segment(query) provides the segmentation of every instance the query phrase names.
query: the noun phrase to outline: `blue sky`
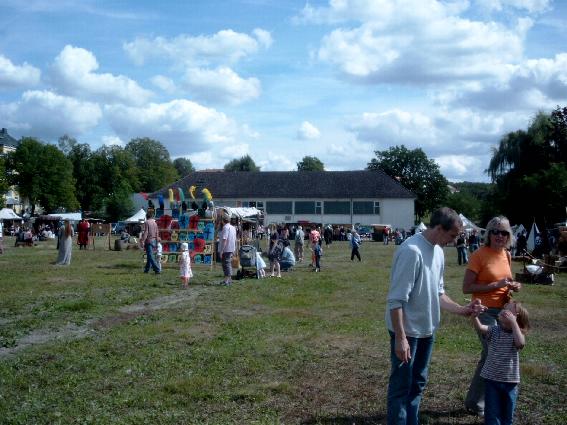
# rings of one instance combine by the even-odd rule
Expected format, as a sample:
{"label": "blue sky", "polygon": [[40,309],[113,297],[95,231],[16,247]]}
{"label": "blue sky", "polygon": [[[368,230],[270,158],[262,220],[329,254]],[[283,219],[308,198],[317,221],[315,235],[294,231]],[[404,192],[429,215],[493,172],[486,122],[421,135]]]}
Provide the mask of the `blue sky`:
{"label": "blue sky", "polygon": [[125,144],[134,137],[151,137],[163,143],[173,157],[189,157],[197,169],[220,168],[231,159],[249,154],[263,170],[293,170],[305,154],[320,158],[328,170],[364,169],[376,151],[403,144],[410,148],[420,147],[441,166],[442,173],[452,181],[487,181],[486,170],[493,148],[505,133],[527,127],[534,114],[567,104],[567,2],[547,0],[342,0],[320,1],[253,0],[231,1],[146,1],[0,0],[0,124],[16,137],[31,136],[53,143],[65,133],[95,149],[104,144]]}

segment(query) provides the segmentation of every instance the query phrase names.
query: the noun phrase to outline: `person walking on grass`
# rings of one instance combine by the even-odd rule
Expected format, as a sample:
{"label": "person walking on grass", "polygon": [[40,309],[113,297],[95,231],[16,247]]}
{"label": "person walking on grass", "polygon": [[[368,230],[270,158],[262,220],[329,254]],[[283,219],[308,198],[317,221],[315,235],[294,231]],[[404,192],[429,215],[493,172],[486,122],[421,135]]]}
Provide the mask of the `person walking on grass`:
{"label": "person walking on grass", "polygon": [[188,248],[188,243],[185,242],[181,244],[181,254],[179,258],[179,264],[180,276],[184,290],[189,287],[189,281],[193,276],[191,267],[190,262],[190,258]]}
{"label": "person walking on grass", "polygon": [[519,352],[525,345],[525,335],[529,329],[529,318],[527,310],[518,302],[508,302],[498,315],[498,323],[492,326],[483,325],[477,316],[473,318],[473,324],[478,333],[486,340],[488,347],[488,354],[480,375],[484,379],[485,399],[484,410],[485,425],[512,425],[520,379]]}
{"label": "person walking on grass", "polygon": [[428,229],[409,238],[398,247],[393,259],[385,318],[390,337],[390,345],[391,369],[389,381],[387,401],[388,425],[417,425],[419,421],[419,408],[423,390],[426,385],[435,332],[439,325],[441,308],[455,314],[467,316],[480,314],[484,309],[478,299],[465,306],[458,305],[445,293],[443,276],[444,266],[444,255],[442,247],[455,240],[462,228],[462,221],[454,210],[445,207],[434,212]]}
{"label": "person walking on grass", "polygon": [[149,273],[150,268],[154,270],[155,274],[160,274],[161,272],[160,266],[156,262],[154,256],[154,250],[157,249],[157,245],[160,240],[158,228],[157,224],[154,218],[154,210],[148,210],[141,238],[140,239],[140,245],[143,246],[146,254],[146,263],[144,269],[144,273]]}
{"label": "person walking on grass", "polygon": [[230,217],[226,214],[223,218],[223,223],[224,223],[220,238],[221,247],[220,252],[222,263],[224,278],[223,284],[229,287],[232,283],[232,257],[236,249],[236,229],[230,222]]}
{"label": "person walking on grass", "polygon": [[65,220],[63,226],[60,227],[59,232],[59,247],[58,256],[57,260],[56,265],[70,265],[71,261],[72,253],[72,239],[74,235],[74,230],[69,220]]}
{"label": "person walking on grass", "polygon": [[313,247],[313,255],[315,263],[315,267],[314,271],[316,272],[320,272],[321,268],[321,258],[323,254],[322,244],[320,243],[316,243]]}
{"label": "person walking on grass", "polygon": [[359,262],[361,261],[361,257],[359,252],[359,248],[361,244],[361,240],[360,236],[356,231],[354,228],[352,230],[350,243],[351,245],[351,261],[355,261],[354,260],[355,255],[357,257]]}
{"label": "person walking on grass", "polygon": [[295,255],[297,259],[298,263],[303,261],[304,251],[304,239],[305,237],[303,229],[302,231],[302,226],[298,226],[296,231],[295,234]]}

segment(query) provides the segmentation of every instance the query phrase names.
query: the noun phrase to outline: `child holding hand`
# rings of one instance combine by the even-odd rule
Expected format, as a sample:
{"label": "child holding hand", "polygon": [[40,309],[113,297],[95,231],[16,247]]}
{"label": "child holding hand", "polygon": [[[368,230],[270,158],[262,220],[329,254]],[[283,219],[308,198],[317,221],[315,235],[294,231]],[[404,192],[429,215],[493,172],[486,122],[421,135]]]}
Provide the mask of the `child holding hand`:
{"label": "child holding hand", "polygon": [[488,352],[486,360],[481,372],[481,376],[485,381],[485,406],[484,413],[486,425],[498,424],[505,425],[512,424],[520,379],[519,352],[525,345],[525,335],[529,329],[529,319],[527,310],[518,302],[508,302],[499,314],[497,324],[493,326],[482,325],[477,316],[472,319],[475,329],[486,338],[488,346]]}
{"label": "child holding hand", "polygon": [[188,243],[181,243],[181,254],[179,257],[179,261],[180,277],[182,281],[183,288],[188,288],[189,280],[193,276],[190,263],[190,258],[188,248]]}

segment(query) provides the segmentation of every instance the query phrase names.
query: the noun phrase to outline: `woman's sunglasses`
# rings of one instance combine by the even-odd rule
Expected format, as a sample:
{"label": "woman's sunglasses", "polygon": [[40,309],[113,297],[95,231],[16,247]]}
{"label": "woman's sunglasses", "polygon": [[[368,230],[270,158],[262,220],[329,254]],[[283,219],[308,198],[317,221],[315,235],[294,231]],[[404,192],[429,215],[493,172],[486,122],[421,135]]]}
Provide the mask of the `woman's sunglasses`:
{"label": "woman's sunglasses", "polygon": [[493,235],[500,235],[504,237],[508,237],[510,234],[508,231],[502,230],[493,229],[489,232]]}

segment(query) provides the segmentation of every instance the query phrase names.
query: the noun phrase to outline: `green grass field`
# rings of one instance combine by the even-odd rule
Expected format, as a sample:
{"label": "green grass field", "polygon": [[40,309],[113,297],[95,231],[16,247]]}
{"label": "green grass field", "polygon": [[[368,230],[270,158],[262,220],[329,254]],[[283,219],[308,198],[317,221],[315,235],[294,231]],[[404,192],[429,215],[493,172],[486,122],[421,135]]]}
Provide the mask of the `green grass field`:
{"label": "green grass field", "polygon": [[[34,248],[13,248],[10,238],[5,239],[6,254],[0,256],[0,424],[385,424],[385,402],[389,368],[389,342],[383,319],[393,247],[366,241],[361,248],[363,263],[351,263],[347,243],[334,243],[325,250],[321,273],[313,273],[304,263],[281,278],[246,279],[228,287],[218,286],[222,273],[218,264],[213,271],[195,268],[190,290],[181,290],[176,268],[166,268],[162,275],[142,274],[141,251],[107,251],[99,240],[95,251],[74,251],[71,267],[53,266],[57,255],[54,242],[42,242]],[[567,424],[567,274],[557,275],[555,286],[526,285],[516,298],[524,301],[531,315],[532,328],[521,356],[522,377],[515,424]],[[466,414],[461,405],[481,348],[468,319],[445,314],[437,339],[422,408],[423,424],[481,424],[483,420]],[[457,302],[466,302],[460,289],[465,268],[456,265],[456,249],[446,248],[446,289]],[[522,264],[513,264],[517,272]]]}

